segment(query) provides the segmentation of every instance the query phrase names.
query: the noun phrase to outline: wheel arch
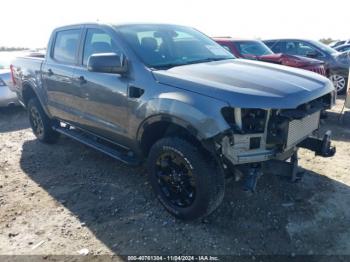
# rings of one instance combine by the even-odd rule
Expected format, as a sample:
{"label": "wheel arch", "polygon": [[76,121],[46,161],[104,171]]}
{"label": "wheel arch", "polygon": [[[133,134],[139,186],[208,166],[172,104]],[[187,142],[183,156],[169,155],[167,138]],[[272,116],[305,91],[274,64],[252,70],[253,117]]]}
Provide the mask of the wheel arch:
{"label": "wheel arch", "polygon": [[38,98],[38,96],[36,92],[36,90],[31,82],[27,81],[26,81],[22,83],[22,100],[25,106],[27,107],[28,103],[31,98]]}
{"label": "wheel arch", "polygon": [[24,81],[22,84],[22,90],[21,94],[22,98],[22,101],[25,107],[27,107],[28,103],[31,98],[36,98],[38,99],[40,104],[44,111],[49,117],[50,115],[47,109],[44,105],[42,98],[39,94],[36,87],[35,88],[35,84],[30,81]]}
{"label": "wheel arch", "polygon": [[173,136],[182,138],[189,142],[206,151],[211,151],[208,146],[207,139],[205,136],[190,123],[180,118],[173,116],[165,114],[160,114],[158,115],[152,116],[143,121],[138,130],[137,135],[137,139],[138,143],[143,155],[147,156],[151,147],[155,142],[164,137],[169,137]]}

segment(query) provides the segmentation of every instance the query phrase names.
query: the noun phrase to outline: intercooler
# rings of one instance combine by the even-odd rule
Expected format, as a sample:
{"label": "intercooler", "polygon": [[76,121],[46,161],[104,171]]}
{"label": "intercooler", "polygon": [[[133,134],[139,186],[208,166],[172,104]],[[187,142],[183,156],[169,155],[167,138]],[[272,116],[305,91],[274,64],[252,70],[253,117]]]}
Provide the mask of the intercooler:
{"label": "intercooler", "polygon": [[286,147],[289,148],[296,145],[309,135],[319,127],[320,111],[318,111],[303,118],[299,120],[293,120],[289,123],[288,132],[287,143]]}

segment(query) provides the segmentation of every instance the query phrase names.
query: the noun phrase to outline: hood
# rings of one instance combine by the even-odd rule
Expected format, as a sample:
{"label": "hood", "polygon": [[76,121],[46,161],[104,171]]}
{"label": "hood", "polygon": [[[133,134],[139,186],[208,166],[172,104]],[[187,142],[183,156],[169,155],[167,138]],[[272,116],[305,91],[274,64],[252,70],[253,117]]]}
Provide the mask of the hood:
{"label": "hood", "polygon": [[11,83],[11,73],[10,69],[0,69],[0,78],[7,84],[5,85],[10,85]]}
{"label": "hood", "polygon": [[272,62],[288,66],[302,68],[311,66],[324,64],[324,62],[319,60],[314,59],[300,56],[284,54],[283,53],[280,53],[276,54],[272,54],[260,56],[258,59],[261,61]]}
{"label": "hood", "polygon": [[331,92],[334,88],[330,81],[326,78],[308,71],[268,63],[239,59],[230,59],[221,61],[188,65],[174,67],[170,69],[153,71],[154,76],[159,83],[183,89],[194,92],[224,101],[234,107],[249,108],[281,109],[286,108],[293,108]]}

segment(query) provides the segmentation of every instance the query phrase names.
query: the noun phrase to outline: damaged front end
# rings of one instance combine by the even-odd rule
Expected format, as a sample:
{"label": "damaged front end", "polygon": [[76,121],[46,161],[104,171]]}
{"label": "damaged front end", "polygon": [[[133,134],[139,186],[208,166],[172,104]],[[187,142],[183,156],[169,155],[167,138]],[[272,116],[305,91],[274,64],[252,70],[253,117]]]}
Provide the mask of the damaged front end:
{"label": "damaged front end", "polygon": [[299,106],[297,109],[257,109],[225,108],[222,112],[225,119],[231,126],[230,132],[221,138],[216,147],[220,149],[222,158],[225,164],[224,167],[233,171],[237,179],[243,175],[245,178],[244,188],[254,192],[257,180],[263,173],[271,173],[290,177],[293,182],[301,178],[298,172],[298,160],[297,153],[299,148],[304,148],[315,152],[315,156],[330,157],[334,155],[336,150],[331,144],[331,131],[327,131],[324,136],[320,139],[318,132],[320,121],[321,113],[330,101],[328,95]]}

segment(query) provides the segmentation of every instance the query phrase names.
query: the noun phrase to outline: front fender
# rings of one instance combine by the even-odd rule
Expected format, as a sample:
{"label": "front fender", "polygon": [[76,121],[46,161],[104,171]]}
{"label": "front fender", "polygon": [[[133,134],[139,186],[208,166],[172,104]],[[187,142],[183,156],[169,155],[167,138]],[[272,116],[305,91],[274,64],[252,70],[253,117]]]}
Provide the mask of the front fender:
{"label": "front fender", "polygon": [[159,121],[166,121],[174,123],[183,127],[190,131],[190,133],[200,140],[208,139],[230,128],[220,112],[222,108],[229,105],[219,100],[197,94],[193,94],[189,92],[168,92],[160,94],[157,98],[152,99],[141,105],[138,109],[139,114],[146,116],[138,128],[137,135],[138,139],[142,134],[143,130],[150,124]]}

